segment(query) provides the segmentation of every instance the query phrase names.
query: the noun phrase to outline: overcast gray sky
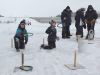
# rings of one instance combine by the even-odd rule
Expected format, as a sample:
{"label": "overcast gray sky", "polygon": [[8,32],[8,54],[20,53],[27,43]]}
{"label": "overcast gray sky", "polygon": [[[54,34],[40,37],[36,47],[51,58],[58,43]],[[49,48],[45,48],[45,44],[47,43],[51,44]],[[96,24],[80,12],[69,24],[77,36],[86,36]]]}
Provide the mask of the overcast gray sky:
{"label": "overcast gray sky", "polygon": [[69,5],[73,11],[75,11],[81,7],[83,7],[88,8],[86,7],[90,4],[92,4],[94,8],[98,11],[100,11],[100,0],[0,0],[0,14],[4,15],[5,16],[38,16],[36,17],[41,16],[54,16],[61,13],[61,11],[65,8],[66,8],[67,5]]}

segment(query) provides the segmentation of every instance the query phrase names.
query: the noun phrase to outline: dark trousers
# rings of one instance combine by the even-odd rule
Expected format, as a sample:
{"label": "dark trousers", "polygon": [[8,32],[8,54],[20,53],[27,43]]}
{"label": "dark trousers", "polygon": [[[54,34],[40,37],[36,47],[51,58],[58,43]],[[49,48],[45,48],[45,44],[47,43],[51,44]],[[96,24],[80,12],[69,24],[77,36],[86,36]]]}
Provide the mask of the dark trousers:
{"label": "dark trousers", "polygon": [[55,41],[48,41],[48,46],[50,46],[52,48],[56,48],[56,46]]}
{"label": "dark trousers", "polygon": [[24,49],[25,47],[25,45],[24,40],[20,40],[19,38],[15,37],[14,36],[14,40],[15,48],[18,49]]}
{"label": "dark trousers", "polygon": [[89,31],[92,29],[94,33],[95,22],[94,24],[91,24],[87,23],[87,29],[88,33],[87,34],[86,39],[88,39]]}
{"label": "dark trousers", "polygon": [[62,29],[62,38],[66,38],[66,37],[70,36],[70,25],[66,26],[63,26]]}
{"label": "dark trousers", "polygon": [[42,44],[41,47],[41,48],[46,49],[51,49],[56,48],[56,46],[55,41],[48,41],[48,45],[46,45]]}
{"label": "dark trousers", "polygon": [[83,27],[82,26],[78,26],[77,28],[76,26],[76,35],[81,35],[82,38],[83,36]]}
{"label": "dark trousers", "polygon": [[91,28],[94,32],[94,25],[87,25],[87,32],[88,30],[88,33]]}

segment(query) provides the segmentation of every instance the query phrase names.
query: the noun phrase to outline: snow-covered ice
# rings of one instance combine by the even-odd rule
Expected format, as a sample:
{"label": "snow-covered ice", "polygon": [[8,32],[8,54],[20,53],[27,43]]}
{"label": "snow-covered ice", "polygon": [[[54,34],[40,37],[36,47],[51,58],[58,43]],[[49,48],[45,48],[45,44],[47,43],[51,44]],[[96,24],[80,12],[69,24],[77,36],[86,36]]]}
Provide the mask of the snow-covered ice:
{"label": "snow-covered ice", "polygon": [[[88,44],[89,41],[87,40],[82,39],[81,43],[80,44],[81,47],[78,50],[78,44],[76,40],[74,22],[71,26],[71,32],[73,36],[69,39],[62,39],[61,36],[61,28],[57,28],[58,33],[57,34],[60,38],[60,40],[56,42],[58,48],[50,50],[46,50],[40,49],[40,45],[41,45],[43,41],[43,37],[45,40],[45,44],[47,44],[47,35],[45,32],[45,31],[49,25],[50,24],[43,23],[45,24],[39,23],[37,22],[32,19],[27,18],[27,20],[31,21],[32,25],[26,25],[26,28],[28,32],[34,33],[34,35],[29,37],[29,39],[28,43],[24,52],[25,56],[25,65],[33,66],[33,70],[29,72],[27,72],[19,70],[15,72],[14,73],[14,68],[17,67],[21,66],[21,53],[15,51],[15,48],[11,48],[11,39],[13,39],[13,35],[14,36],[19,23],[22,19],[18,18],[16,22],[17,23],[8,23],[10,24],[2,23],[0,25],[1,29],[0,30],[0,75],[100,75],[100,49],[100,36],[99,32],[100,28],[100,18],[96,24],[95,29],[95,37],[94,41],[91,42],[94,44]],[[69,64],[73,64],[74,52],[74,50],[77,50],[77,63],[85,67],[84,69],[71,70],[64,66],[65,65]],[[84,39],[86,35],[86,30],[84,30]]]}

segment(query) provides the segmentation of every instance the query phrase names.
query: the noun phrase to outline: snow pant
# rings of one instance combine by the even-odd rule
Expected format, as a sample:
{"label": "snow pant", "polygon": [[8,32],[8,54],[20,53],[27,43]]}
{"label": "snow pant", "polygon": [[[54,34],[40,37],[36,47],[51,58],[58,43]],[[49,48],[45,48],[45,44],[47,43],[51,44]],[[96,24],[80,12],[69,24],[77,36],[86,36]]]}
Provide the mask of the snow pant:
{"label": "snow pant", "polygon": [[87,34],[86,39],[88,39],[89,31],[92,29],[94,33],[95,22],[94,24],[91,24],[87,23],[87,29],[88,33]]}
{"label": "snow pant", "polygon": [[82,26],[78,26],[77,28],[76,26],[76,35],[81,35],[82,38],[83,36],[83,27]]}
{"label": "snow pant", "polygon": [[87,25],[87,32],[88,30],[88,33],[91,28],[94,32],[94,25]]}
{"label": "snow pant", "polygon": [[15,37],[14,36],[14,40],[15,48],[18,49],[25,49],[25,45],[24,40],[20,40],[19,38]]}
{"label": "snow pant", "polygon": [[70,36],[70,25],[66,26],[63,26],[62,29],[62,38],[65,38]]}
{"label": "snow pant", "polygon": [[51,49],[56,48],[56,46],[55,41],[48,41],[48,45],[46,45],[42,44],[41,47],[41,48],[46,49]]}

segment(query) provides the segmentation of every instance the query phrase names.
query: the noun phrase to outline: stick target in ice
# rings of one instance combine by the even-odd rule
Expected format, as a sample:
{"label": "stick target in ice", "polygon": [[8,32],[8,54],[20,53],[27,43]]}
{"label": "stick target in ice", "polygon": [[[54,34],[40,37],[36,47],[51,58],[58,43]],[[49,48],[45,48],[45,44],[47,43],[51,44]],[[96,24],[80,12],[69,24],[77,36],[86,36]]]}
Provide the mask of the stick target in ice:
{"label": "stick target in ice", "polygon": [[77,51],[75,49],[74,51],[73,58],[74,56],[73,62],[74,60],[73,64],[63,65],[66,67],[71,70],[84,69],[84,67],[79,64],[77,64]]}

